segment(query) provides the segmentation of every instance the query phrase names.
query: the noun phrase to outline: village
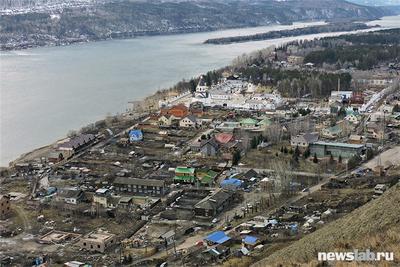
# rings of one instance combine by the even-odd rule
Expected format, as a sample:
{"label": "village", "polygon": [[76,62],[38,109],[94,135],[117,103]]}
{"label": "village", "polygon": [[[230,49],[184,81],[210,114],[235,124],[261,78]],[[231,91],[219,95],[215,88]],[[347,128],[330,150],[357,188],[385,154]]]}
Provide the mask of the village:
{"label": "village", "polygon": [[[241,74],[225,70],[215,83],[209,83],[206,76],[199,77],[194,91],[170,92],[167,98],[158,100],[158,107],[146,108],[135,102],[126,113],[118,117],[109,118],[54,144],[42,153],[18,162],[2,173],[1,188],[0,255],[1,264],[19,264],[35,266],[93,266],[101,265],[158,266],[193,266],[205,265],[244,266],[297,240],[378,197],[399,181],[400,148],[399,143],[400,113],[400,94],[398,88],[398,75],[389,71],[399,67],[392,64],[367,71],[353,70],[351,90],[342,90],[340,78],[328,98],[315,98],[305,95],[296,98],[284,96],[275,88],[253,83]],[[271,54],[276,68],[318,70],[314,63],[304,62],[304,57],[290,50],[283,57]],[[268,80],[268,73],[259,79]]]}

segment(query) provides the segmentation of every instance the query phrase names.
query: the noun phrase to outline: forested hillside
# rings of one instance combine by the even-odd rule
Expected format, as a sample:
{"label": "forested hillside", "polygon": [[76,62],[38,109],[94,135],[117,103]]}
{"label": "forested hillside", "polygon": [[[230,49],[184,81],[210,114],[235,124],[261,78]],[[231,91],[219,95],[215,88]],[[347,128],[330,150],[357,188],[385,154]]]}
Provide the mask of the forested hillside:
{"label": "forested hillside", "polygon": [[209,0],[195,1],[132,1],[126,0],[89,6],[69,8],[61,8],[47,12],[38,12],[34,10],[30,13],[1,15],[0,20],[0,40],[2,49],[12,49],[48,45],[56,45],[113,38],[129,38],[142,35],[167,34],[176,33],[206,31],[228,28],[256,26],[274,24],[289,24],[295,21],[308,20],[365,20],[374,19],[387,15],[394,14],[390,10],[372,7],[365,7],[339,0],[296,0],[288,2],[284,1],[213,1]]}

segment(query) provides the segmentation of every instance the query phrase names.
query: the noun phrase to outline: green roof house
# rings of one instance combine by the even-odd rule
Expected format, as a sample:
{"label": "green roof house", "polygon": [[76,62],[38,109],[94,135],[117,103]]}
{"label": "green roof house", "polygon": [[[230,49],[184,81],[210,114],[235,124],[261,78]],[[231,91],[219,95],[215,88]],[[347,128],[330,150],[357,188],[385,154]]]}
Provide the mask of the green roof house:
{"label": "green roof house", "polygon": [[269,118],[266,118],[262,119],[262,120],[258,122],[258,126],[263,127],[261,128],[265,128],[271,125],[272,123],[272,122]]}
{"label": "green roof house", "polygon": [[175,170],[174,182],[192,183],[194,183],[196,179],[195,174],[195,168],[182,167],[177,167]]}
{"label": "green roof house", "polygon": [[196,176],[199,181],[202,185],[212,185],[218,175],[218,173],[212,170],[202,169],[198,169],[200,170],[196,170]]}
{"label": "green roof house", "polygon": [[258,121],[254,119],[250,118],[246,118],[241,120],[240,121],[240,126],[243,128],[255,128],[258,123]]}
{"label": "green roof house", "polygon": [[343,131],[341,127],[339,125],[335,125],[335,126],[323,129],[321,134],[322,134],[323,137],[330,138],[332,139],[337,138],[341,136]]}

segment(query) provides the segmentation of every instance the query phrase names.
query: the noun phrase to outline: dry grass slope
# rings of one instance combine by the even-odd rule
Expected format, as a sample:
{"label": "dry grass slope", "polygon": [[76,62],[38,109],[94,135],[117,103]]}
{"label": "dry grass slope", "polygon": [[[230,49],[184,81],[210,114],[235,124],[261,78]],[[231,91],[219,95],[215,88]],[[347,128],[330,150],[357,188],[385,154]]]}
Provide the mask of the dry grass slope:
{"label": "dry grass slope", "polygon": [[[394,252],[395,261],[391,263],[386,262],[382,262],[377,266],[395,266],[400,266],[400,184],[397,184],[378,199],[374,200],[359,208],[342,218],[309,235],[287,247],[274,253],[266,258],[254,264],[253,267],[276,266],[318,266],[317,257],[317,252],[338,251],[351,251],[355,249],[363,250],[369,248],[373,251],[387,251]],[[378,264],[373,265],[352,263],[337,263],[336,266],[376,266]]]}

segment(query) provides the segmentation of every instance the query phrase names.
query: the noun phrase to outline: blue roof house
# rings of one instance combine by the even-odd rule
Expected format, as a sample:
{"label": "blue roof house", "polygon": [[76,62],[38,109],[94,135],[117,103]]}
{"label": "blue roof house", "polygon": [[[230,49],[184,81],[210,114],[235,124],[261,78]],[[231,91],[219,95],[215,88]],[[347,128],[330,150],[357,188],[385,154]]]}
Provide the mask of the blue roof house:
{"label": "blue roof house", "polygon": [[242,239],[242,243],[247,246],[254,247],[259,244],[259,240],[260,241],[258,237],[246,235],[244,239]]}
{"label": "blue roof house", "polygon": [[225,234],[225,232],[221,231],[216,231],[206,237],[207,238],[203,239],[209,243],[216,244],[221,244],[225,243],[231,239],[230,237]]}
{"label": "blue roof house", "polygon": [[243,185],[243,181],[235,178],[229,178],[224,180],[220,183],[221,187],[227,189],[231,189],[235,190],[241,188]]}
{"label": "blue roof house", "polygon": [[143,140],[143,132],[140,130],[133,130],[129,131],[129,138],[130,142],[135,142]]}

